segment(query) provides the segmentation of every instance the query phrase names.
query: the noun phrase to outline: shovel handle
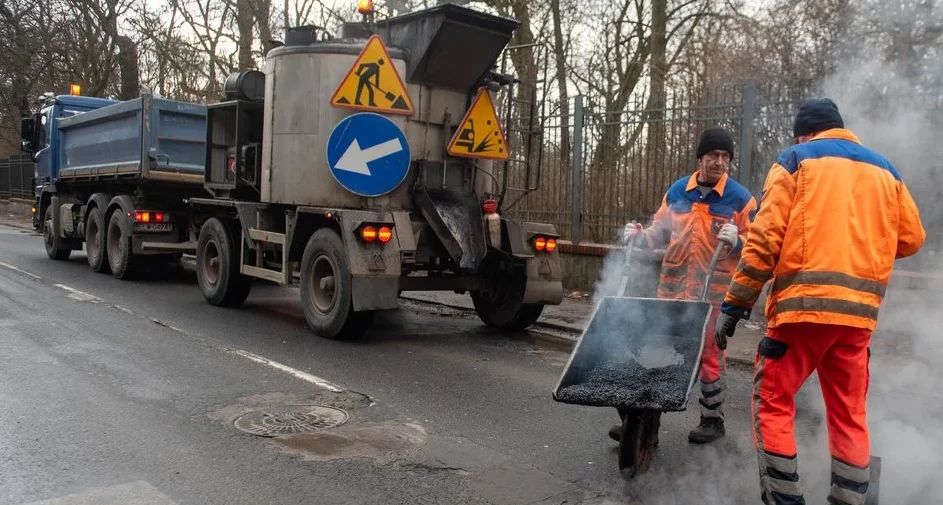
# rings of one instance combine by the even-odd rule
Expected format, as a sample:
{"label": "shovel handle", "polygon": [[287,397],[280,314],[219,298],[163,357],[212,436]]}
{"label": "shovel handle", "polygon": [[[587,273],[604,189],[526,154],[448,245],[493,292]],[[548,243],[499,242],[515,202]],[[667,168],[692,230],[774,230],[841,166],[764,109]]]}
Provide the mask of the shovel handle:
{"label": "shovel handle", "polygon": [[617,296],[626,296],[625,292],[628,285],[629,275],[629,268],[631,264],[631,259],[635,249],[634,242],[627,244],[625,248],[621,281]]}
{"label": "shovel handle", "polygon": [[700,301],[706,301],[709,292],[711,280],[715,269],[720,259],[720,257],[724,250],[728,248],[727,243],[720,242],[717,247],[716,247],[708,267],[703,289],[701,294]]}

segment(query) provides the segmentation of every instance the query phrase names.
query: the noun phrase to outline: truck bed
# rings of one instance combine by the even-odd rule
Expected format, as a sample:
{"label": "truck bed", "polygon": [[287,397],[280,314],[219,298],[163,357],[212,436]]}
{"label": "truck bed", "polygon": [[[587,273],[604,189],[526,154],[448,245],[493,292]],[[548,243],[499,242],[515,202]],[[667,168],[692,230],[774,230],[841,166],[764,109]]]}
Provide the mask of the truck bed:
{"label": "truck bed", "polygon": [[155,98],[147,95],[59,120],[59,172],[55,178],[59,180],[98,180],[103,179],[160,180],[203,185],[204,179],[206,124],[206,107],[201,105]]}

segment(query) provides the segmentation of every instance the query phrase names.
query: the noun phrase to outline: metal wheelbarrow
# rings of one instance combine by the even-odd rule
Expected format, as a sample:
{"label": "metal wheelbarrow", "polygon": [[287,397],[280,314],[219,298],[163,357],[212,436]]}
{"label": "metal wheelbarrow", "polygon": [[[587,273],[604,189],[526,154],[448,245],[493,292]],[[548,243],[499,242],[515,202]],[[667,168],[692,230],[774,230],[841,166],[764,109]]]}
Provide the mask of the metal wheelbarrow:
{"label": "metal wheelbarrow", "polygon": [[623,431],[619,446],[619,468],[624,476],[631,478],[648,470],[657,440],[661,412],[684,411],[692,388],[698,377],[707,324],[712,307],[706,300],[711,277],[725,246],[722,242],[715,250],[707,272],[704,287],[699,300],[678,300],[625,296],[633,247],[628,248],[619,296],[607,296],[600,301],[569,359],[553,392],[554,400],[562,403],[591,406],[616,407],[623,421]]}

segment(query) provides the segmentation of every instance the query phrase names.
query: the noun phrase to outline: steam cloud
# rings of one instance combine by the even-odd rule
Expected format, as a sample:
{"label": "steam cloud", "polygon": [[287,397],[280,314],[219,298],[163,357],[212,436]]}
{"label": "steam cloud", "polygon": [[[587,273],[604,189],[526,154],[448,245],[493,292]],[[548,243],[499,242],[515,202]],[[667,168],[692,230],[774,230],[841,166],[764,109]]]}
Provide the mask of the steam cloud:
{"label": "steam cloud", "polygon": [[[896,274],[881,309],[879,325],[873,336],[868,410],[873,455],[881,458],[880,502],[893,505],[936,503],[943,501],[943,480],[938,477],[943,464],[943,367],[938,362],[943,353],[943,319],[940,315],[940,294],[943,284],[924,275],[915,281]],[[943,243],[943,110],[943,68],[939,64],[939,50],[919,51],[907,62],[892,59],[875,44],[853,38],[858,50],[846,51],[840,63],[814,96],[828,96],[837,102],[847,126],[866,144],[884,155],[894,164],[917,201],[928,238],[923,250],[914,257],[896,262],[895,271],[943,272],[940,250]],[[758,504],[759,498],[757,463],[749,434],[728,431],[727,439],[711,447],[691,449],[689,459],[655,467],[617,492],[646,505],[693,503],[708,505]],[[797,399],[799,414],[797,425],[800,473],[807,502],[824,503],[829,488],[829,458],[824,404],[814,373]],[[928,26],[943,26],[943,16],[938,12],[916,13],[928,4],[903,4],[883,0],[862,6],[858,17],[884,22],[892,33],[917,33]],[[594,298],[616,295],[622,272],[621,255],[611,255],[606,261]],[[742,409],[727,408],[728,418],[744,415]],[[645,267],[636,261],[632,274],[644,273]],[[743,405],[748,399],[727,399]]]}

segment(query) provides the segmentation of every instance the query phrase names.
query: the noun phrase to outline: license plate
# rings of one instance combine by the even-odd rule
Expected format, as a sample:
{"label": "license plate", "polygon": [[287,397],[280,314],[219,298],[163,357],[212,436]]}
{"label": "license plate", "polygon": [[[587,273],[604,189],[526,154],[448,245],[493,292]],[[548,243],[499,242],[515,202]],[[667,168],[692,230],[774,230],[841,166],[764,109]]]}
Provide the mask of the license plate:
{"label": "license plate", "polygon": [[141,223],[137,225],[139,231],[148,232],[167,232],[173,230],[172,223]]}

